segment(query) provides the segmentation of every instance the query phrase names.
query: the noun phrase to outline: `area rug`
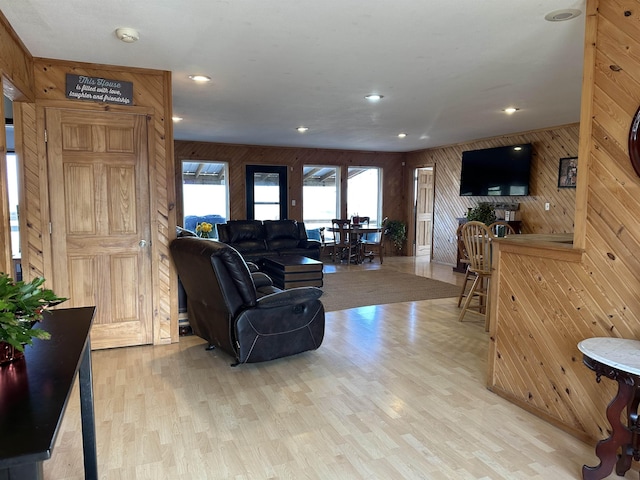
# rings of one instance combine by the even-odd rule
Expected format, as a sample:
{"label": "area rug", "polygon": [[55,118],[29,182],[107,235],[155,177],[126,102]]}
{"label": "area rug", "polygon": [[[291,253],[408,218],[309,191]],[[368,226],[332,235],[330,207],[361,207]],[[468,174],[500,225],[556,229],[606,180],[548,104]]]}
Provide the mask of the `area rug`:
{"label": "area rug", "polygon": [[321,299],[326,311],[333,311],[359,307],[363,306],[452,297],[457,297],[460,291],[459,286],[415,275],[385,270],[366,270],[324,274],[323,295]]}

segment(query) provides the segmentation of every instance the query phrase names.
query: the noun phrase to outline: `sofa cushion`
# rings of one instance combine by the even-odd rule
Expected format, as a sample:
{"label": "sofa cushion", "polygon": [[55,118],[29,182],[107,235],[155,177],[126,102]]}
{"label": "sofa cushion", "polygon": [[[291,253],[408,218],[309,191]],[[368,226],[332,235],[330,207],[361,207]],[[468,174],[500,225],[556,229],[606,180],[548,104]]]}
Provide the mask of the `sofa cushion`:
{"label": "sofa cushion", "polygon": [[292,239],[299,240],[299,232],[297,223],[293,220],[266,220],[263,222],[265,230],[267,241],[279,239]]}
{"label": "sofa cushion", "polygon": [[260,252],[264,251],[266,248],[264,240],[248,240],[239,242],[233,243],[232,241],[229,245],[234,247],[236,249],[241,253]]}
{"label": "sofa cushion", "polygon": [[[264,228],[261,221],[255,220],[237,220],[233,221],[227,222],[227,227],[229,235],[229,243],[234,244],[247,241],[260,241],[264,240]],[[264,243],[261,247],[264,248]]]}
{"label": "sofa cushion", "polygon": [[294,220],[284,220],[274,221],[266,220],[264,223],[267,245],[270,250],[279,250],[293,248],[297,247],[300,239],[298,225]]}

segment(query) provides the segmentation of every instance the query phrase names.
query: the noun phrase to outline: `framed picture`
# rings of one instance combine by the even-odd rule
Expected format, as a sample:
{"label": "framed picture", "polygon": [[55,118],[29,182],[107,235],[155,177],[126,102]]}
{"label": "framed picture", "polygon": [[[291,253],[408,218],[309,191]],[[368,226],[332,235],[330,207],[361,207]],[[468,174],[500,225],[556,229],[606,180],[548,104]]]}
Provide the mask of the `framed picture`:
{"label": "framed picture", "polygon": [[559,165],[558,184],[558,188],[576,188],[577,172],[577,157],[569,157],[565,158],[561,158]]}

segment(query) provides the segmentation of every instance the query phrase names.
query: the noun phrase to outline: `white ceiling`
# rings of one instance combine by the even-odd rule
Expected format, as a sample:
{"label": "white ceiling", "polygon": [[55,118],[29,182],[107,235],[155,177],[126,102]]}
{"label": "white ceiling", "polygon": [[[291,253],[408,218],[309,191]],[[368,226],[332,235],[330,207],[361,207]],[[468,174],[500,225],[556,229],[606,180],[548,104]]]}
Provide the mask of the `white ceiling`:
{"label": "white ceiling", "polygon": [[[315,147],[381,151],[408,151],[577,122],[579,118],[584,33],[584,0],[203,0],[0,0],[0,8],[33,56],[49,58],[167,70],[172,71],[174,115],[185,118],[175,126],[174,139],[262,145]],[[546,22],[543,17],[551,11],[570,8],[583,11],[576,19],[562,22]],[[129,45],[118,40],[113,31],[120,26],[137,28],[141,40]],[[201,86],[188,79],[189,74],[208,74],[213,80]],[[368,93],[380,93],[385,97],[374,105],[363,98]],[[521,109],[510,117],[501,111],[512,104]],[[300,135],[295,127],[308,126],[310,131]],[[396,136],[402,131],[409,135],[402,140]]]}

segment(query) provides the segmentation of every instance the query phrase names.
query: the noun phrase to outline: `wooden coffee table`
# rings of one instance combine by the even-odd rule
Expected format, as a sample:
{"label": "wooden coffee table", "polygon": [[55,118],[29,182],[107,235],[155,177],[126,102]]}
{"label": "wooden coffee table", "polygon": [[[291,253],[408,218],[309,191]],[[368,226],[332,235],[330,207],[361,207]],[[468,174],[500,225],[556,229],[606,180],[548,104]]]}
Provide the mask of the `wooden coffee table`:
{"label": "wooden coffee table", "polygon": [[275,286],[282,289],[286,289],[303,286],[308,286],[323,287],[323,262],[298,255],[283,255],[276,257],[268,257],[263,259],[262,266],[262,271],[272,279]]}

